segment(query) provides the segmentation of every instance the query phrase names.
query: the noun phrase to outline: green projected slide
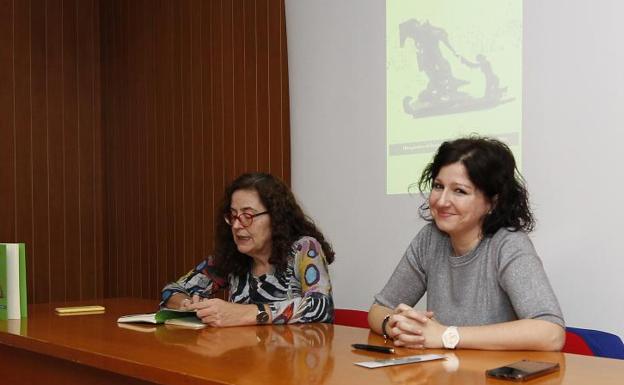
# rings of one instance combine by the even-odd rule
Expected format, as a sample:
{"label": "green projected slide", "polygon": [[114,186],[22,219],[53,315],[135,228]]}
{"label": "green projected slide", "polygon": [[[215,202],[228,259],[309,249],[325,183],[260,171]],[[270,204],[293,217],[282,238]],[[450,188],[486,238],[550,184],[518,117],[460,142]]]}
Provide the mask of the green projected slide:
{"label": "green projected slide", "polygon": [[409,185],[417,181],[425,165],[430,162],[434,152],[442,141],[473,133],[497,137],[508,144],[521,165],[522,93],[522,0],[386,0],[387,96],[387,194],[407,194]]}

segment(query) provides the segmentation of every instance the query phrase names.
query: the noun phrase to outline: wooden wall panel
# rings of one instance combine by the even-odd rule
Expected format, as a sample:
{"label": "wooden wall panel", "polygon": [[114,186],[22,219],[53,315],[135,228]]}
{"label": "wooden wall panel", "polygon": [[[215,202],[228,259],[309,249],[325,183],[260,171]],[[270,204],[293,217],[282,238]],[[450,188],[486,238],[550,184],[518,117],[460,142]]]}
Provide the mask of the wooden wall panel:
{"label": "wooden wall panel", "polygon": [[97,0],[0,0],[0,181],[0,240],[7,242],[25,242],[27,246],[29,302],[43,302],[93,298],[103,294],[102,265],[102,176],[100,107],[99,86],[99,4]]}
{"label": "wooden wall panel", "polygon": [[267,170],[290,182],[288,91],[283,0],[24,0],[0,0],[0,241],[27,243],[29,302],[46,302],[128,295],[155,298],[163,284],[180,275],[213,249],[214,213],[226,184],[244,171]]}
{"label": "wooden wall panel", "polygon": [[212,252],[215,209],[219,204],[225,185],[242,172],[259,170],[271,172],[290,183],[288,92],[284,11],[283,0],[168,0],[150,1],[111,0],[101,3],[102,89],[102,111],[104,132],[107,239],[106,257],[104,261],[105,295],[157,298],[162,286],[188,270],[202,257]]}
{"label": "wooden wall panel", "polygon": [[[53,221],[49,221],[49,170],[48,165],[49,141],[47,117],[48,99],[47,77],[48,73],[47,58],[47,41],[46,37],[47,29],[47,8],[43,2],[36,2],[31,8],[31,70],[32,130],[32,136],[37,139],[32,142],[33,190],[33,228],[34,244],[27,251],[27,258],[33,262],[28,264],[30,270],[29,278],[33,278],[31,298],[39,302],[46,302],[50,301],[51,288],[49,283],[51,267],[50,226]],[[53,223],[58,226],[59,222]]]}
{"label": "wooden wall panel", "polygon": [[2,209],[0,216],[0,238],[6,242],[14,240],[16,235],[16,200],[15,137],[16,133],[15,120],[15,101],[14,48],[14,5],[12,0],[0,0],[0,181],[0,202]]}

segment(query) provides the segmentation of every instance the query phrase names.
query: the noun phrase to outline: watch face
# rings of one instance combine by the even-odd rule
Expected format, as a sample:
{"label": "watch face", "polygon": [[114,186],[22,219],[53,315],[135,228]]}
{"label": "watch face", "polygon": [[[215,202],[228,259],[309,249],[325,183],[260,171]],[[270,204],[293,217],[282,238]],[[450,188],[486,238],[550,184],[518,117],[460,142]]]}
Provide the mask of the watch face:
{"label": "watch face", "polygon": [[259,311],[257,315],[256,320],[258,324],[264,324],[268,322],[269,318],[269,316],[267,312],[265,311]]}
{"label": "watch face", "polygon": [[444,347],[450,349],[454,349],[458,343],[459,341],[459,334],[456,328],[452,327],[449,327],[443,334],[442,338]]}

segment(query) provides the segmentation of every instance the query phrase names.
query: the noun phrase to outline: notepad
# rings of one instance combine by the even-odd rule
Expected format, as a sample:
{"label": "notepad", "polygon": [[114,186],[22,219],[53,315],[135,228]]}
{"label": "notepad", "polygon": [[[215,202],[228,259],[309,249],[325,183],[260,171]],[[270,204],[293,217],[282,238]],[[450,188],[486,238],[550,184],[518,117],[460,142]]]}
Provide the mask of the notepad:
{"label": "notepad", "polygon": [[98,305],[91,305],[87,306],[81,306],[63,307],[59,307],[55,308],[56,313],[61,316],[72,315],[80,315],[97,314],[101,314],[105,312],[105,307]]}
{"label": "notepad", "polygon": [[192,317],[197,318],[195,310],[191,311],[174,309],[162,309],[154,313],[132,314],[119,317],[117,321],[119,323],[137,323],[160,324],[164,323],[168,320],[175,319]]}

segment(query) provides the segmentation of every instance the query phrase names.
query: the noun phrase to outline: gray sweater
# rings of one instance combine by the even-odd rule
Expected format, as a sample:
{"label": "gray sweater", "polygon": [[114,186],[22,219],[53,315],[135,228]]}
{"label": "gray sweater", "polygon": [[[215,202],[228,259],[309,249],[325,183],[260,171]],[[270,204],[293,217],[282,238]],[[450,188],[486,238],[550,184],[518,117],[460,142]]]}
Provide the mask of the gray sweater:
{"label": "gray sweater", "polygon": [[434,224],[427,224],[414,238],[383,290],[374,297],[376,303],[393,309],[402,302],[413,307],[427,291],[427,309],[434,311],[436,319],[444,325],[464,326],[492,324],[521,319],[542,319],[565,327],[561,309],[532,243],[526,233],[501,229],[492,236],[484,238],[475,249],[462,256],[455,256],[448,236],[437,229]]}

